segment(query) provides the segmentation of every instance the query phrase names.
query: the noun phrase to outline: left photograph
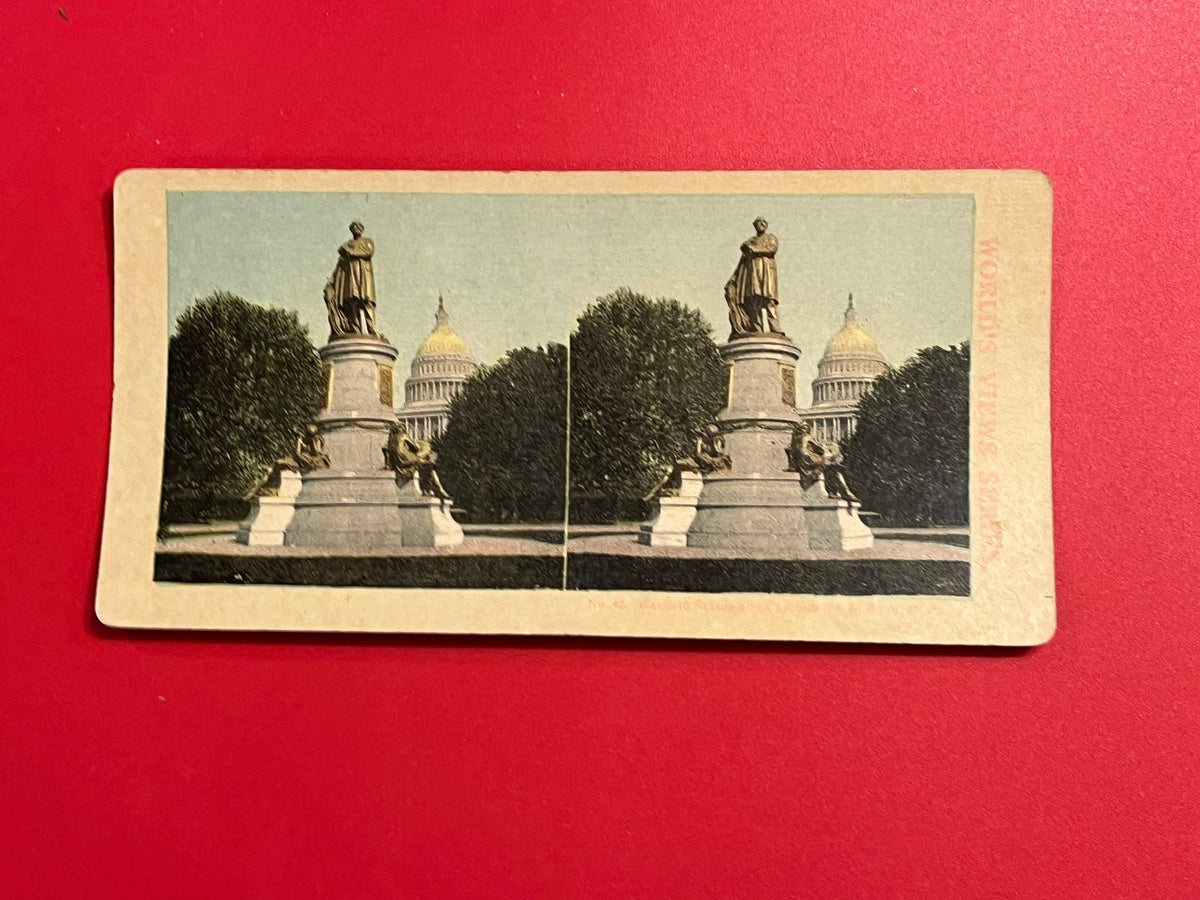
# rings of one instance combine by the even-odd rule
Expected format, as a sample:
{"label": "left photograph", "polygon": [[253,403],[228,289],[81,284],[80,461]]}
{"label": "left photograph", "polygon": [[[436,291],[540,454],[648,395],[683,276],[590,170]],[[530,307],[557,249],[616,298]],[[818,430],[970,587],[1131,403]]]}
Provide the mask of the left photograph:
{"label": "left photograph", "polygon": [[483,273],[473,270],[472,242],[447,242],[445,232],[454,215],[454,198],[262,193],[182,192],[168,196],[169,344],[165,438],[154,578],[161,582],[460,588],[561,588],[564,570],[567,361],[566,341],[539,331],[544,319],[475,295]]}

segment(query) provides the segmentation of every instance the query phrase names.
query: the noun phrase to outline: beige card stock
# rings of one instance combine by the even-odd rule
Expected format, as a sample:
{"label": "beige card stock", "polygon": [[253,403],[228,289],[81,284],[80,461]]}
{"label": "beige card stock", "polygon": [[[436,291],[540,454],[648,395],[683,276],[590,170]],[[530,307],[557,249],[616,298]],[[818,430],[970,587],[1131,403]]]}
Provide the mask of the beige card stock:
{"label": "beige card stock", "polygon": [[[96,615],[109,626],[135,628],[638,636],[1030,646],[1050,639],[1055,627],[1049,412],[1051,189],[1041,174],[1016,171],[896,172],[560,173],[130,170],[115,184],[115,407]],[[280,376],[281,359],[294,350],[301,374]],[[305,329],[312,346],[287,344],[286,329]]]}

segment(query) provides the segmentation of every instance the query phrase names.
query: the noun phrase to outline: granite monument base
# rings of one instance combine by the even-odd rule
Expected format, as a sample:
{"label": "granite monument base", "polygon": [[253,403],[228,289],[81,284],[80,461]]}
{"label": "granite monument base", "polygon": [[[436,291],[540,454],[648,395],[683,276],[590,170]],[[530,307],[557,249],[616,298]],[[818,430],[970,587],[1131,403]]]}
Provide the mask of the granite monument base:
{"label": "granite monument base", "polygon": [[874,546],[874,535],[862,521],[857,512],[859,505],[853,501],[829,497],[822,482],[818,482],[805,490],[805,517],[809,535],[809,549],[843,551],[864,550]]}
{"label": "granite monument base", "polygon": [[302,492],[295,502],[295,513],[286,534],[285,545],[296,547],[373,550],[403,545],[403,525],[398,504],[399,496],[394,473],[384,469],[369,473],[318,471],[306,473]]}
{"label": "granite monument base", "polygon": [[406,547],[445,547],[456,546],[464,542],[463,528],[451,516],[452,501],[440,499],[420,493],[416,479],[412,479],[400,486],[398,506],[402,531],[402,545]]}
{"label": "granite monument base", "polygon": [[801,352],[791,340],[781,335],[766,334],[731,341],[718,348],[728,367],[727,405],[716,417],[729,461],[728,468],[705,474],[693,521],[687,533],[687,546],[727,550],[732,552],[768,550],[793,554],[799,559],[812,550],[850,550],[869,545],[870,533],[843,501],[840,512],[854,521],[843,522],[835,501],[830,500],[819,483],[806,491],[788,456],[793,436],[802,420],[796,410],[795,370]]}
{"label": "granite monument base", "polygon": [[319,352],[325,366],[326,404],[314,420],[329,464],[306,472],[283,543],[292,547],[370,550],[389,548],[447,546],[463,539],[459,528],[455,542],[453,530],[431,528],[404,503],[393,471],[386,467],[384,452],[390,428],[398,422],[393,406],[393,372],[398,350],[378,336],[354,335],[331,339]]}

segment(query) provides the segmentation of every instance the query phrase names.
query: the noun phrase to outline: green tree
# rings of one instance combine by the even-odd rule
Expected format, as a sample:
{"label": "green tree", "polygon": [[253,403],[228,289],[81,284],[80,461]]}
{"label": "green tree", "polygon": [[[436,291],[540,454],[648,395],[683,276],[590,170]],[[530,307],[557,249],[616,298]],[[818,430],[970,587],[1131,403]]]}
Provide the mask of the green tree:
{"label": "green tree", "polygon": [[638,503],[677,459],[690,452],[696,431],[712,420],[722,406],[726,387],[724,366],[711,335],[711,325],[700,312],[671,299],[652,299],[623,287],[593,302],[580,317],[571,344],[571,466],[572,520],[583,520],[641,515]]}
{"label": "green tree", "polygon": [[511,349],[498,363],[478,369],[451,402],[446,430],[436,442],[441,477],[456,503],[474,519],[484,521],[562,521],[564,510],[566,429],[567,353],[565,345],[551,343],[543,347]]}
{"label": "green tree", "polygon": [[298,434],[320,407],[324,388],[320,360],[295,312],[259,306],[230,293],[219,291],[191,306],[179,318],[169,345],[167,403],[161,519],[165,522],[230,513],[232,501],[243,497],[276,459],[290,451]]}
{"label": "green tree", "polygon": [[889,522],[908,525],[959,524],[968,523],[969,449],[969,343],[949,348],[933,347],[920,350],[915,358],[877,378],[858,404],[858,422],[855,434],[842,445],[849,484],[862,500],[864,508],[878,512]]}

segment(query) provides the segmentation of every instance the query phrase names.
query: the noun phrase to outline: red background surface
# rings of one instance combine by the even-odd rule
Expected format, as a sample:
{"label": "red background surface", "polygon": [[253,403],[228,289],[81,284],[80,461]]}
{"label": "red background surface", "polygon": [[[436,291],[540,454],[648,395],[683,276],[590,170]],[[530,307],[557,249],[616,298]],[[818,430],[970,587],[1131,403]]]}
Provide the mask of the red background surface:
{"label": "red background surface", "polygon": [[[1196,364],[1198,11],[1194,3],[985,2],[883,3],[398,3],[64,3],[12,3],[0,19],[4,329],[3,601],[0,606],[0,892],[6,896],[418,896],[1196,897],[1200,889],[1200,610],[1195,599],[1200,369]],[[577,640],[156,636],[104,630],[91,611],[103,502],[111,377],[111,182],[131,166],[621,169],[1022,167],[1045,170],[1055,187],[1053,424],[1060,624],[1052,644],[1026,652]]]}

